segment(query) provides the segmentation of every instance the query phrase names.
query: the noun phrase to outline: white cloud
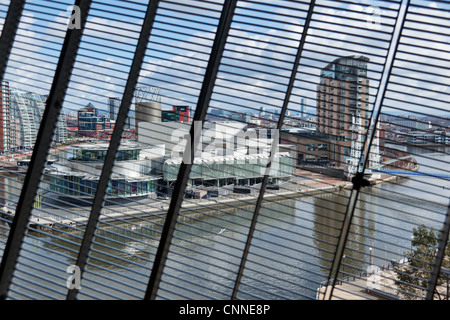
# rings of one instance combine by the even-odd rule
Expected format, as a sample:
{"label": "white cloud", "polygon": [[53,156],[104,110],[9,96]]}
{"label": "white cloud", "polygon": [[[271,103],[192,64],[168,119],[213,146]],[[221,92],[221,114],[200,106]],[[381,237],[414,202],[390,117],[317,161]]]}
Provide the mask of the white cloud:
{"label": "white cloud", "polygon": [[[259,17],[255,16],[253,20],[243,16],[236,16],[223,59],[229,66],[221,65],[217,84],[228,88],[216,88],[215,92],[221,100],[229,93],[229,104],[245,105],[266,104],[281,106],[282,93],[288,80],[303,27],[305,11],[298,15],[302,17],[294,19],[295,9],[307,10],[307,4],[298,2],[298,8],[272,8]],[[377,2],[382,8],[381,30],[372,29],[366,22],[366,8],[375,2],[363,0],[341,7],[332,2],[334,8],[317,7],[304,50],[294,92],[297,96],[306,96],[314,100],[315,88],[321,67],[338,56],[354,54],[363,54],[370,57],[370,75],[377,79],[385,62],[383,56],[388,46],[392,29],[392,17],[399,4],[391,8],[391,3]],[[91,102],[100,107],[106,106],[108,96],[121,96],[140,29],[140,22],[136,19],[129,19],[116,14],[118,21],[99,16],[89,18],[80,52],[90,57],[78,56],[73,78],[66,99],[71,108],[77,108]],[[147,56],[137,85],[158,86],[162,88],[163,104],[170,105],[185,102],[192,104],[197,101],[215,30],[212,26],[201,31],[187,24],[174,23],[178,17],[175,12],[168,23],[163,19],[154,24],[161,30],[153,30]],[[51,77],[56,61],[38,62],[49,52],[45,42],[62,42],[67,26],[68,12],[60,12],[48,25],[48,29],[43,35],[33,28],[39,18],[30,13],[25,17],[17,39],[27,42],[28,46],[16,44],[12,54],[28,55],[17,59],[14,68],[9,68],[11,80],[30,86],[47,88],[38,73],[43,73]],[[410,43],[411,54],[426,54],[431,49],[436,58],[445,59],[450,48],[449,41],[444,29],[432,24],[433,20],[428,18],[420,22],[408,22],[408,26],[418,28],[422,31],[404,29],[404,35],[423,37],[412,41],[403,38],[404,43]],[[257,4],[251,2],[240,3],[236,14],[246,14]],[[409,72],[412,87],[422,86],[419,72]],[[192,12],[182,17],[190,17],[197,28],[203,23]],[[434,2],[430,4],[430,12],[436,12],[435,7]],[[442,92],[446,91],[445,82],[437,91]],[[429,50],[417,48],[417,45],[429,46]],[[269,17],[276,22],[263,21],[265,17]],[[347,18],[359,19],[359,22],[350,22]],[[378,86],[378,81],[371,81],[371,85]],[[449,66],[441,65],[439,70],[443,70]],[[411,11],[419,15],[412,6]],[[441,20],[448,13],[444,11]],[[223,102],[211,101],[217,105]],[[428,37],[439,42],[429,41]],[[263,72],[270,70],[273,74]]]}

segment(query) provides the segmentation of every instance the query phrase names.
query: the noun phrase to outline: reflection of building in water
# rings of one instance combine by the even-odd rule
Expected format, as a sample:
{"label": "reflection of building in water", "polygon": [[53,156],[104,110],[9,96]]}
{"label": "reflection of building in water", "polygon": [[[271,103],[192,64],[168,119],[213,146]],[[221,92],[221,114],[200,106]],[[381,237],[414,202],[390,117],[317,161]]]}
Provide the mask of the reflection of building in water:
{"label": "reflection of building in water", "polygon": [[5,177],[4,175],[0,175],[0,205],[9,205],[8,207],[12,209],[16,204],[18,200],[19,195],[21,191],[23,183],[19,177],[9,176],[11,177]]}
{"label": "reflection of building in water", "polygon": [[[0,176],[0,205],[4,206],[5,210],[9,210],[9,212],[14,212],[22,189],[23,181],[23,177],[17,176],[9,176],[11,177]],[[33,204],[33,208],[42,208],[43,191],[41,188],[39,188]]]}
{"label": "reflection of building in water", "polygon": [[317,253],[320,258],[318,262],[323,268],[325,272],[329,272],[331,267],[343,222],[346,208],[345,205],[345,199],[338,195],[331,194],[315,197],[314,200],[314,229],[313,234],[314,242],[318,250]]}
{"label": "reflection of building in water", "polygon": [[[340,235],[349,200],[349,195],[345,193],[335,193],[314,197],[314,208],[315,212],[314,221],[314,241],[318,249],[318,254],[322,259],[318,260],[326,272],[330,270]],[[375,231],[374,222],[366,218],[366,212],[365,208],[366,204],[365,197],[361,195],[356,208],[352,221],[352,225],[347,240],[344,252],[345,258],[342,262],[345,266],[341,265],[341,272],[344,267],[346,273],[354,274],[359,273],[366,269],[364,264],[365,258],[366,240],[374,236]]]}
{"label": "reflection of building in water", "polygon": [[0,176],[0,203],[1,205],[5,205],[8,201],[7,200],[7,193],[6,195],[5,189],[7,186],[5,182],[5,178],[2,176]]}

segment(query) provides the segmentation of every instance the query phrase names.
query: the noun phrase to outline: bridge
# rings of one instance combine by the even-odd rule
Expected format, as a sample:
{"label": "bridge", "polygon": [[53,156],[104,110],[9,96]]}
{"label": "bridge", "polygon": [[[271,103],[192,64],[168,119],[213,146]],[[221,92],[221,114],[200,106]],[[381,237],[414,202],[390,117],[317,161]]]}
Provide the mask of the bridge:
{"label": "bridge", "polygon": [[383,173],[392,175],[405,176],[423,176],[437,178],[450,179],[450,173],[428,172],[421,172],[416,170],[420,169],[418,163],[413,170],[399,169],[384,169],[384,167],[395,162],[408,159],[413,158],[413,156],[410,155],[402,157],[396,159],[392,159],[384,162],[377,166],[368,169],[369,172],[376,173]]}
{"label": "bridge", "polygon": [[399,170],[379,169],[375,168],[371,169],[372,173],[383,173],[395,175],[406,176],[421,176],[434,177],[446,179],[450,179],[450,174],[446,173],[438,173],[424,172],[420,172],[404,170]]}

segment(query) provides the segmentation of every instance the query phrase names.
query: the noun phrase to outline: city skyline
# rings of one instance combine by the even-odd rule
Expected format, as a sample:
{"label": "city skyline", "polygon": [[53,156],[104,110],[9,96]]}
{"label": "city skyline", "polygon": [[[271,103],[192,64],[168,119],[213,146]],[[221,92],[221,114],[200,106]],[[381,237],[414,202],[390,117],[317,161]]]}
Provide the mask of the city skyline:
{"label": "city skyline", "polygon": [[[12,99],[14,105],[18,105],[22,106],[28,105],[28,108],[35,108],[35,111],[29,110],[29,114],[38,115],[31,125],[29,125],[28,135],[20,134],[27,126],[21,126],[21,130],[17,129],[21,125],[17,122],[18,127],[15,129],[9,129],[10,134],[4,135],[11,138],[4,139],[1,141],[9,141],[15,137],[15,143],[7,142],[10,146],[5,149],[7,151],[17,148],[33,148],[34,142],[39,125],[39,120],[45,106],[44,103],[45,96],[40,96],[36,94],[19,90],[13,84],[14,88],[6,91],[7,92],[13,92],[12,96],[17,98]],[[248,110],[244,113],[228,110],[224,110],[221,108],[210,108],[210,114],[213,118],[214,110],[221,111],[222,115],[218,117],[216,115],[216,121],[225,120],[234,120],[247,122],[251,122],[253,119],[271,121],[277,121],[279,114],[279,110],[275,109],[267,109],[264,107],[260,107],[258,111],[255,107],[252,113]],[[87,106],[91,105],[97,109],[104,116],[111,118],[111,112],[110,103],[112,99],[116,101],[114,106],[116,113],[118,106],[117,102],[120,102],[120,99],[116,97],[109,97],[106,103],[107,107],[107,110],[95,107],[90,103],[73,112],[75,114]],[[55,141],[64,142],[67,138],[67,124],[61,120],[58,124],[58,128],[55,133]],[[303,118],[304,121],[309,122],[315,127],[318,123],[320,132],[320,116],[318,119],[317,115],[320,111],[320,107],[312,108],[313,112],[307,112],[305,113],[308,117]],[[288,121],[284,126],[287,128],[295,127],[295,123],[288,122],[301,120],[300,115],[301,109],[296,112],[287,111],[286,118]],[[421,118],[421,117],[413,113],[403,115],[397,115],[399,118],[404,118],[403,122],[408,121],[416,121]],[[40,97],[40,102],[37,104],[24,103],[22,97],[29,96]],[[134,111],[130,111],[130,115],[127,120],[129,124],[130,128],[134,128]],[[432,128],[431,127],[427,129],[426,126],[414,126],[409,123],[408,127],[421,131],[425,131]],[[351,114],[348,110],[340,113],[345,116],[347,120],[343,122],[348,126],[351,122],[347,118]],[[436,120],[432,123],[448,120],[448,118],[442,118],[436,117]],[[71,113],[61,113],[61,119],[69,117]],[[173,112],[174,105],[170,110],[166,109],[162,109],[163,112]],[[384,117],[395,116],[395,114],[383,114]],[[247,119],[241,117],[246,114],[252,117]],[[13,122],[10,124],[2,126],[5,128],[11,126]],[[334,62],[345,58],[343,57],[334,60]],[[17,121],[23,119],[16,116]],[[335,131],[332,135],[336,136],[338,135]],[[35,101],[37,99],[31,98],[31,101]],[[237,119],[234,115],[240,115]],[[335,105],[339,107],[340,103]],[[24,114],[15,112],[15,114]],[[397,121],[402,123],[401,119]],[[432,122],[428,120],[427,124]],[[320,100],[315,103],[319,104]],[[16,106],[15,108],[12,109],[18,110]],[[21,103],[17,103],[20,99]],[[365,107],[366,111],[369,107]],[[329,118],[325,117],[326,121]],[[26,137],[27,142],[24,141]],[[33,104],[36,107],[32,107]],[[193,110],[190,111],[192,114]],[[163,119],[164,117],[159,116]]]}
{"label": "city skyline", "polygon": [[[111,13],[107,14],[95,7],[91,9],[94,17],[88,19],[86,29],[86,40],[90,47],[93,40],[102,32],[109,33],[122,44],[114,53],[110,46],[105,46],[102,54],[98,53],[89,60],[78,61],[74,77],[74,87],[69,87],[68,96],[65,102],[66,110],[74,110],[79,101],[80,97],[95,105],[104,104],[103,97],[121,96],[124,80],[120,74],[126,72],[126,46],[134,42],[133,32],[138,31],[139,22],[142,15],[139,4],[136,4],[127,9],[123,8],[123,13],[130,13],[120,18],[116,15]],[[185,41],[184,52],[178,48],[173,53],[156,56],[147,56],[139,82],[142,85],[148,85],[165,88],[166,94],[163,104],[169,106],[187,104],[195,108],[196,101],[195,94],[200,89],[194,80],[202,71],[201,60],[196,67],[187,61],[192,54],[201,56],[201,51],[194,51],[204,47],[188,43],[190,39],[198,34],[193,33],[178,37],[168,42],[177,48]],[[52,50],[59,41],[58,37],[63,34],[67,26],[68,13],[67,8],[71,3],[67,2],[67,6],[61,4],[52,8],[45,20],[49,27],[44,30],[46,36],[41,39],[34,39],[36,24],[39,18],[35,12],[25,10],[25,17],[20,29],[27,30],[28,34],[20,34],[18,40],[24,43],[35,44],[33,51],[27,53],[28,58],[24,62],[33,62],[28,59],[42,60],[43,54]],[[307,57],[301,64],[299,71],[305,77],[303,83],[293,91],[295,97],[302,96],[311,102],[315,91],[312,86],[319,77],[318,72],[313,70],[319,70],[324,67],[326,63],[345,54],[334,50],[325,57],[321,54],[314,57]],[[32,80],[31,74],[38,71],[35,61],[29,69],[30,77],[16,69],[7,70],[6,78],[21,84],[25,91],[37,91],[46,94],[47,83],[43,81],[39,84]],[[347,11],[358,12],[357,16],[366,19],[369,2],[355,0],[353,4],[348,3],[334,6],[327,13],[333,17],[328,23],[335,21],[340,21]],[[394,112],[420,112],[420,103],[428,104],[415,92],[406,87],[404,92],[390,92],[394,95],[410,94],[414,99],[410,105],[403,105],[396,98],[398,105],[386,104],[383,112],[389,112],[389,108]],[[389,6],[395,7],[399,4],[380,1],[379,6],[381,11],[379,31],[387,30],[391,27],[392,13]],[[375,53],[382,51],[375,51],[359,52],[355,49],[352,53],[367,55],[374,63],[373,69],[369,71],[369,78],[373,78],[373,87],[380,81],[373,72],[378,72],[382,62]],[[276,86],[268,88],[261,86],[257,93],[266,99],[268,108],[280,108],[280,101],[272,91]],[[448,59],[444,61],[447,44],[440,42],[433,47],[435,58],[441,64],[447,65]],[[427,96],[431,98],[437,98],[440,108],[435,108],[436,112],[440,109],[444,113],[445,105],[442,94],[446,92],[448,87],[442,85],[434,88],[434,96]],[[399,74],[411,76],[417,83],[419,89],[431,85],[426,79],[416,79],[412,73],[404,74],[412,68],[408,66],[404,69],[398,69]],[[265,51],[272,56],[277,57],[273,52],[272,48],[276,50],[282,48],[270,43],[271,25],[264,31],[267,36]],[[291,23],[292,32],[285,35],[292,39],[299,39],[295,32],[301,31],[302,20],[295,23],[287,16],[287,23]],[[171,66],[179,70],[178,83],[162,82],[166,77]],[[226,82],[225,74],[232,80],[239,74],[233,74],[227,65],[224,75],[219,77],[218,84],[233,90]],[[176,86],[186,84],[184,77],[191,77],[189,94],[184,99]],[[23,54],[20,47],[14,47],[11,55],[12,65],[16,66],[18,61],[23,59]],[[264,39],[264,35],[252,34],[253,28],[246,31],[241,31],[256,43]],[[253,63],[264,60],[263,51],[252,50]],[[321,45],[324,39],[318,31],[310,36],[315,45]],[[242,107],[242,103],[233,98],[230,103],[234,109],[247,108],[247,104]],[[446,4],[429,1],[428,5],[430,11]],[[206,39],[210,39],[210,30],[201,30],[202,36]],[[48,59],[46,66],[50,77],[53,67]],[[348,36],[341,36],[337,41],[336,45],[352,37]],[[213,22],[214,16],[208,19],[200,15],[200,21]],[[104,86],[87,86],[94,81],[100,81]],[[362,35],[371,35],[372,30],[367,26]],[[30,8],[39,5],[40,1],[30,1]],[[212,101],[211,107],[220,107],[220,101]],[[405,42],[405,56],[409,51],[410,42]],[[429,69],[433,72],[434,61],[430,61]],[[435,26],[429,30],[439,32],[439,26]],[[89,54],[89,49],[81,47],[82,52]],[[298,107],[300,100],[290,102]],[[256,80],[262,84],[266,79]],[[299,8],[303,8],[304,4],[298,3]],[[234,58],[244,57],[243,53]],[[122,57],[117,56],[117,52],[121,52]],[[235,47],[239,44],[238,37],[236,41]],[[421,45],[419,53],[424,50]],[[273,24],[274,32],[277,25]],[[361,28],[366,26],[361,22]],[[244,24],[238,26],[244,29]],[[208,50],[206,45],[202,50]],[[250,96],[246,93],[248,98],[255,99]],[[412,7],[413,12],[418,9]],[[448,80],[442,79],[444,84]],[[422,33],[417,30],[418,36]],[[288,108],[294,110],[294,106]],[[279,67],[283,66],[280,61]],[[352,50],[351,46],[347,51]],[[281,51],[279,55],[285,53]],[[195,26],[194,22],[190,23]]]}

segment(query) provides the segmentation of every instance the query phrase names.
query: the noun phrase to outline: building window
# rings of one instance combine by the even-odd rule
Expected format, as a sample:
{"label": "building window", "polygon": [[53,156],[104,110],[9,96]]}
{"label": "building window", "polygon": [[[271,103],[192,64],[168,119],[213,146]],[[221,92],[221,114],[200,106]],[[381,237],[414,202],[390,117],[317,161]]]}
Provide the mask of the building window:
{"label": "building window", "polygon": [[351,152],[351,148],[345,147],[344,148],[344,156],[350,156]]}

